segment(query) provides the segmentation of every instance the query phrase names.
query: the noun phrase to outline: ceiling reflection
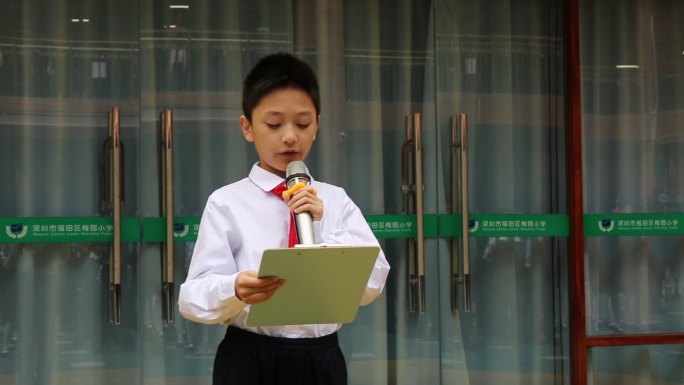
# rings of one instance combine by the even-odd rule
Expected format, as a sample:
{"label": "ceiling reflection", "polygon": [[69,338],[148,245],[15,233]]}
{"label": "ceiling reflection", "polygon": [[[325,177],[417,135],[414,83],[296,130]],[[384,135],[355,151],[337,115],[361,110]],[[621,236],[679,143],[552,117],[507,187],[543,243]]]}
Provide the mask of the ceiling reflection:
{"label": "ceiling reflection", "polygon": [[280,0],[264,0],[250,1],[228,0],[138,0],[4,0],[3,11],[0,15],[0,38],[41,40],[96,41],[136,41],[141,31],[151,31],[173,29],[195,33],[238,32],[256,32],[291,33],[292,1]]}

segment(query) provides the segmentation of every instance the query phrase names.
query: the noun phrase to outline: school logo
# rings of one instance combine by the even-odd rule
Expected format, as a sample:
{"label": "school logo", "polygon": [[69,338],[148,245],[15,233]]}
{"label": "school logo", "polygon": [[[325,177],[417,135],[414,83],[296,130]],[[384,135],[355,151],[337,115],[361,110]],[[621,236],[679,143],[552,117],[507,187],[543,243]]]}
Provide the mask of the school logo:
{"label": "school logo", "polygon": [[181,223],[174,223],[173,229],[174,231],[174,238],[182,238],[186,236],[189,232],[189,226],[186,225]]}
{"label": "school logo", "polygon": [[469,220],[468,223],[469,231],[470,233],[474,233],[478,230],[479,226],[479,221],[471,220]]}
{"label": "school logo", "polygon": [[598,225],[599,229],[603,232],[610,232],[614,229],[615,225],[615,221],[610,219],[603,219],[599,221],[598,220]]}
{"label": "school logo", "polygon": [[4,226],[6,227],[6,233],[10,238],[15,239],[20,239],[27,235],[28,230],[28,226],[24,226],[21,224],[12,224],[8,226]]}

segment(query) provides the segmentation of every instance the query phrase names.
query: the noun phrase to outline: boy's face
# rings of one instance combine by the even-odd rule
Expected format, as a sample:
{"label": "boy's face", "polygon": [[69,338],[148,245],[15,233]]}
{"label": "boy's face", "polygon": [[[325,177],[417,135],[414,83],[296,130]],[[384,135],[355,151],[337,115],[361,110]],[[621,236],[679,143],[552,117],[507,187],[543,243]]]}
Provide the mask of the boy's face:
{"label": "boy's face", "polygon": [[303,91],[292,87],[274,91],[266,95],[252,111],[252,121],[250,122],[244,115],[240,117],[240,124],[243,134],[248,142],[253,142],[259,157],[259,166],[271,172],[284,177],[287,166],[290,162],[297,160],[301,161],[305,160],[315,139],[318,126],[318,117],[311,98]]}

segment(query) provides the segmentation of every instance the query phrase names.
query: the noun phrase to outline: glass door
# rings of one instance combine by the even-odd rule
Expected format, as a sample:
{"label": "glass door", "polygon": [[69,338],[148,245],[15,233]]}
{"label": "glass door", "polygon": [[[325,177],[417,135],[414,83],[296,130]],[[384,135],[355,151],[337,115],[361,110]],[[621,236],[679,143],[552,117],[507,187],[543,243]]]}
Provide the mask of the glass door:
{"label": "glass door", "polygon": [[257,156],[239,132],[241,85],[247,70],[265,53],[292,50],[292,3],[208,1],[178,4],[162,1],[71,2],[12,1],[4,8],[0,38],[0,148],[5,166],[0,172],[2,186],[0,256],[0,382],[27,384],[210,383],[213,355],[226,327],[191,324],[179,316],[176,309],[177,288],[184,279],[201,211],[210,191],[245,176]]}
{"label": "glass door", "polygon": [[[309,24],[295,22],[295,51],[310,61],[322,79],[322,126],[310,164],[320,179],[343,186],[361,208],[382,243],[392,267],[384,297],[360,311],[357,321],[342,328],[342,343],[350,369],[350,384],[564,383],[568,364],[565,236],[568,232],[564,198],[563,51],[561,2],[536,2],[524,5],[488,2],[467,5],[460,2],[383,2],[349,1],[336,5],[310,1],[296,1],[295,20],[310,20]],[[457,134],[460,122],[467,123],[468,136],[464,143]],[[463,226],[464,207],[470,212]]]}
{"label": "glass door", "polygon": [[[0,245],[0,382],[22,384],[139,383],[140,329],[137,240],[141,231],[135,217],[138,203],[135,192],[138,142],[138,70],[137,3],[129,1],[83,2],[30,0],[4,2],[0,21],[0,150],[4,167],[0,170],[2,234]],[[122,220],[120,242],[113,244],[113,216]],[[116,169],[118,178],[111,173]]]}
{"label": "glass door", "polygon": [[682,155],[684,96],[684,56],[683,47],[684,4],[676,2],[635,1],[631,2],[579,1],[580,20],[582,133],[584,140],[584,222],[586,238],[584,263],[586,315],[587,379],[595,383],[619,382],[626,384],[680,384],[684,379],[682,356],[684,352],[684,252],[682,211],[684,207],[684,159]]}
{"label": "glass door", "polygon": [[225,333],[226,325],[203,325],[186,320],[178,312],[176,303],[180,284],[185,280],[198,230],[200,217],[208,196],[216,189],[245,177],[257,158],[252,144],[245,141],[238,124],[241,108],[242,81],[255,62],[267,53],[292,50],[292,9],[289,1],[272,2],[262,1],[249,2],[214,0],[186,2],[145,1],[141,2],[140,56],[141,74],[141,155],[140,172],[142,184],[138,191],[144,232],[140,250],[142,270],[147,273],[141,282],[142,310],[145,322],[142,328],[143,381],[161,381],[168,384],[210,384],[215,352]]}
{"label": "glass door", "polygon": [[560,384],[569,381],[564,369],[568,366],[567,343],[567,258],[566,247],[567,225],[565,193],[563,37],[562,33],[563,5],[561,1],[536,1],[517,3],[497,0],[467,4],[457,1],[439,1],[435,3],[436,99],[438,202],[441,234],[459,238],[439,240],[440,349],[441,353],[442,383]]}

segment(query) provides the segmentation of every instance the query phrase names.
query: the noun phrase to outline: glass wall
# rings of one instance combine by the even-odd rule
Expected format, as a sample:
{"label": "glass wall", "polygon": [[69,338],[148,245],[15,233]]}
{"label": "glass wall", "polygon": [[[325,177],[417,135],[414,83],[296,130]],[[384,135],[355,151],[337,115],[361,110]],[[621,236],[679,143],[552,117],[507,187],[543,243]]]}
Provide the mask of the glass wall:
{"label": "glass wall", "polygon": [[[190,323],[174,311],[174,323],[164,319],[161,264],[163,240],[155,238],[155,221],[163,217],[160,151],[160,112],[171,109],[174,123],[174,214],[181,229],[199,218],[208,195],[217,188],[244,177],[257,157],[238,129],[242,79],[258,58],[273,51],[291,51],[311,64],[320,79],[322,105],[321,128],[307,165],[316,179],[342,186],[368,217],[393,268],[384,294],[341,331],[341,344],[349,365],[350,384],[568,383],[568,335],[564,115],[563,1],[359,1],[196,1],[183,5],[161,0],[89,1],[7,0],[0,15],[0,160],[0,220],[3,226],[0,259],[0,383],[36,384],[113,383],[210,383],[214,351],[226,328]],[[588,331],[590,335],[682,332],[684,305],[684,244],[682,237],[684,198],[683,112],[684,106],[684,8],[679,2],[655,0],[581,1],[581,53],[585,191]],[[108,115],[113,107],[120,109],[123,150],[123,214],[134,236],[122,243],[121,324],[109,323],[111,250],[105,240],[91,241],[109,218],[107,162]],[[591,349],[595,382],[617,374],[628,381],[682,382],[676,363],[680,345]],[[415,202],[417,190],[424,191],[424,277],[414,278],[419,244],[416,232],[401,232],[416,224]],[[407,136],[407,117],[420,112],[423,186],[410,185],[406,174],[417,173],[415,141]],[[174,293],[185,277],[194,244],[191,237],[175,242]],[[461,112],[467,114],[469,135],[465,142],[453,141],[452,122]],[[423,283],[424,307],[412,305],[417,281]],[[463,160],[454,154],[467,147],[468,167],[460,171]],[[461,215],[466,208],[470,214],[463,233]],[[55,238],[77,230],[79,237]]]}
{"label": "glass wall", "polygon": [[648,345],[646,346],[592,348],[589,358],[590,373],[589,378],[589,383],[600,384],[618,383],[628,385],[650,384],[655,385],[670,385],[681,384],[684,380],[684,367],[681,362],[684,351],[684,345]]}
{"label": "glass wall", "polygon": [[588,267],[587,308],[588,334],[629,334],[682,332],[684,323],[684,280],[680,277],[684,271],[684,243],[681,234],[684,204],[684,163],[683,150],[684,127],[680,124],[684,111],[682,80],[684,72],[683,31],[684,3],[642,0],[638,1],[581,1],[581,54],[585,192],[585,213],[593,214],[588,230],[593,237],[587,238],[586,263]]}

